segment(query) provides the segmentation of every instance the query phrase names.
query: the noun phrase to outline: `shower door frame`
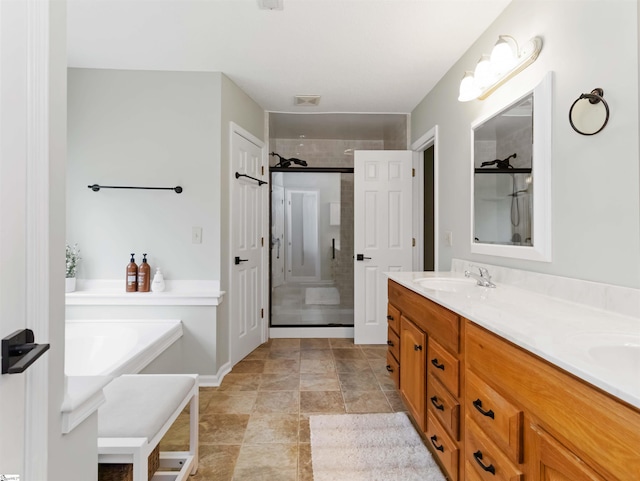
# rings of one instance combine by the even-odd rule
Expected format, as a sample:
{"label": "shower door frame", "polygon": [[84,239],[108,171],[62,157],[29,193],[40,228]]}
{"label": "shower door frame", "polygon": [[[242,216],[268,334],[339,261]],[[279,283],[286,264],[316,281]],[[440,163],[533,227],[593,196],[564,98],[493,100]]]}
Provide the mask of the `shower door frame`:
{"label": "shower door frame", "polygon": [[[354,174],[354,167],[289,167],[285,168],[281,167],[269,167],[270,180],[270,186],[273,186],[273,174],[278,172],[289,173],[327,173]],[[278,325],[274,326],[272,323],[273,297],[273,280],[272,271],[273,267],[272,254],[272,249],[270,245],[269,252],[269,280],[268,284],[269,294],[269,328],[306,328],[310,329],[314,328],[331,329],[335,329],[335,326],[323,325],[304,325],[300,324],[290,325]],[[273,213],[272,198],[272,190],[270,190],[269,199],[269,239],[272,239],[272,217]]]}

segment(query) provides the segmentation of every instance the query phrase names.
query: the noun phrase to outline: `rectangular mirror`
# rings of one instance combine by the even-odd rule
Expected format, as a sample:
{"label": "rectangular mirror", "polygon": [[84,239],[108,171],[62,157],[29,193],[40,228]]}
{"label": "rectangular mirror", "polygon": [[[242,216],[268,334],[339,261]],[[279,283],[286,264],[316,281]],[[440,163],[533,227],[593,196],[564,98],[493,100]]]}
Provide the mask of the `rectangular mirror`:
{"label": "rectangular mirror", "polygon": [[542,261],[551,261],[550,161],[551,153],[551,129],[552,75],[550,71],[535,88],[495,113],[474,122],[471,127],[472,176],[471,195],[472,204],[471,209],[471,252],[475,253]]}

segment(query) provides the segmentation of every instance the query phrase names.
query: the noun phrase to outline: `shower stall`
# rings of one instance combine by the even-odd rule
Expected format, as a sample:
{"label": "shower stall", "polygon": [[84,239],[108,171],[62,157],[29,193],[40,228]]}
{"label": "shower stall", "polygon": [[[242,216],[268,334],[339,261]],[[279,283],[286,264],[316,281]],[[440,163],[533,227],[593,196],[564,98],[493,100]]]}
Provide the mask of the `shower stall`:
{"label": "shower stall", "polygon": [[353,326],[353,168],[301,168],[277,167],[271,169],[270,269],[271,301],[270,326],[275,327],[288,327]]}

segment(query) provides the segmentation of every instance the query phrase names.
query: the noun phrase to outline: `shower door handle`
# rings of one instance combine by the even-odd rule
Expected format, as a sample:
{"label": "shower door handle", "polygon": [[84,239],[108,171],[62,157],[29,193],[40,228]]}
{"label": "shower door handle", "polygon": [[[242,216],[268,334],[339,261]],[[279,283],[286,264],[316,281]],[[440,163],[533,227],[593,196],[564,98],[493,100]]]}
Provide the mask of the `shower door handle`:
{"label": "shower door handle", "polygon": [[357,254],[356,256],[356,260],[358,261],[369,260],[372,258],[370,257],[366,257],[362,254]]}

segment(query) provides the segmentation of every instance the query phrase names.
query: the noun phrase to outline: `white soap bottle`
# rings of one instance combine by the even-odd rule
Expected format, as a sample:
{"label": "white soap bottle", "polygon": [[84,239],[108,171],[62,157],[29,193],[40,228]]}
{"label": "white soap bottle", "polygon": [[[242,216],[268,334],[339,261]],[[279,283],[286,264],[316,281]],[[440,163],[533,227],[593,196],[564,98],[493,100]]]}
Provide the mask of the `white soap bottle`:
{"label": "white soap bottle", "polygon": [[165,283],[163,275],[160,270],[160,268],[157,268],[151,286],[151,291],[154,292],[160,292],[164,291],[165,287]]}

